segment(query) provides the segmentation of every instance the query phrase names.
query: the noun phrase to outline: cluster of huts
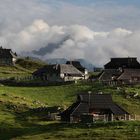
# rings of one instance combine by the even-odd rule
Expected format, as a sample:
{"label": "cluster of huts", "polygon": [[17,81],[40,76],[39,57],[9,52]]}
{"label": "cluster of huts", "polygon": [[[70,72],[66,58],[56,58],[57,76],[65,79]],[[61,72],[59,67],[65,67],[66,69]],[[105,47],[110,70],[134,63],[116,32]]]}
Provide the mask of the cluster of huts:
{"label": "cluster of huts", "polygon": [[111,61],[104,65],[104,69],[101,74],[99,78],[99,82],[100,81],[106,84],[115,85],[122,84],[120,85],[127,84],[135,84],[140,83],[140,63],[138,62],[136,57],[128,57],[126,58],[111,58]]}
{"label": "cluster of huts", "polygon": [[[111,58],[110,62],[104,65],[104,68],[100,74],[100,75],[98,78],[99,81],[106,84],[112,85],[116,85],[121,84],[121,85],[126,84],[133,84],[140,83],[140,63],[138,62],[136,57],[128,57],[124,58]],[[88,79],[89,77],[88,70],[79,63],[81,62],[75,61],[67,61],[66,64],[57,64],[47,65],[33,72],[33,77],[40,78],[44,80],[50,81],[53,82],[62,82],[71,81]],[[7,49],[0,47],[0,65],[15,65],[15,64],[17,58],[17,54],[12,51],[11,49]]]}
{"label": "cluster of huts", "polygon": [[[63,82],[70,81],[71,81],[83,79],[88,79],[88,73],[87,69],[83,67],[80,63],[81,62],[75,61],[67,61],[66,64],[58,64],[46,65],[43,67],[39,69],[32,73],[33,77],[40,78],[43,80],[49,81],[52,82],[60,82],[65,81]],[[1,66],[6,65],[11,66],[15,65],[15,63],[17,59],[17,54],[12,51],[11,49],[7,49],[0,47],[0,64]]]}
{"label": "cluster of huts", "polygon": [[[72,122],[92,122],[98,120],[106,121],[121,120],[129,120],[130,118],[130,114],[112,100],[112,98],[110,94],[94,94],[90,92],[87,93],[81,93],[77,95],[77,100],[69,107],[64,111],[60,113],[62,122],[63,121]],[[116,85],[121,84],[131,84],[140,83],[140,63],[136,60],[138,59],[133,57],[129,57],[127,58],[111,58],[110,62],[104,65],[104,69],[103,70],[98,78],[99,81],[106,84]],[[66,64],[58,64],[46,65],[43,67],[33,72],[33,76],[39,78],[43,80],[54,82],[62,82],[80,80],[86,80],[90,77],[89,76],[87,69],[82,66],[79,61],[67,61]],[[9,49],[3,49],[1,46],[0,51],[0,64],[13,65],[15,64],[16,58],[17,57],[16,53],[14,53]]]}
{"label": "cluster of huts", "polygon": [[[60,114],[61,116],[61,120],[67,122],[93,122],[97,120],[104,121],[125,120],[130,120],[130,114],[125,110],[113,101],[111,95],[109,94],[94,94],[90,92],[86,93],[81,93],[77,95],[77,100],[73,104]],[[127,57],[129,58],[111,58],[111,61],[104,65],[104,69],[103,70],[98,78],[99,81],[104,83],[113,85],[122,84],[138,83],[140,80],[140,65],[136,58],[131,58]],[[33,75],[37,77],[41,77],[49,81],[69,81],[83,79],[88,79],[88,71],[77,61],[69,61],[64,64],[47,65],[40,69],[34,72]]]}
{"label": "cluster of huts", "polygon": [[[111,58],[110,62],[104,65],[104,69],[102,71],[99,75],[99,77],[95,77],[101,82],[105,84],[114,85],[133,84],[135,84],[140,83],[140,63],[138,62],[136,57],[128,57],[124,58]],[[59,82],[64,81],[64,82],[68,81],[72,81],[76,80],[85,79],[87,80],[89,77],[88,70],[81,65],[80,62],[76,61],[67,61],[66,64],[59,64],[47,65],[42,68],[39,69],[33,73],[33,76],[39,78],[49,81],[54,81]]]}
{"label": "cluster of huts", "polygon": [[[127,57],[125,58],[111,58],[110,62],[104,65],[104,68],[98,78],[99,81],[106,84],[116,85],[119,84],[133,84],[140,83],[140,63],[138,62],[136,57]],[[33,76],[44,80],[51,81],[59,82],[64,81],[72,81],[82,79],[88,79],[89,77],[87,69],[80,64],[80,62],[76,61],[67,61],[66,64],[59,64],[47,65],[33,72]],[[15,65],[16,60],[17,58],[17,54],[12,51],[11,49],[7,49],[0,47],[0,65]]]}

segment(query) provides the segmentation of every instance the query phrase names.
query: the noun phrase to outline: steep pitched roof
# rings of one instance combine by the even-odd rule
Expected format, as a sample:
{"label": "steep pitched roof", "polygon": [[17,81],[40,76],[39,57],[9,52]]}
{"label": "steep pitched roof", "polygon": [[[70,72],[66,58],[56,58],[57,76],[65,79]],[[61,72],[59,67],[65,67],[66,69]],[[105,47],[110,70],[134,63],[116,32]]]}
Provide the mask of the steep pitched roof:
{"label": "steep pitched roof", "polygon": [[51,74],[55,73],[56,74],[63,74],[61,73],[71,76],[83,76],[83,73],[81,72],[72,65],[62,64],[57,64],[53,65],[47,65],[42,68],[39,69],[33,73],[33,75],[38,76],[40,76],[46,73]]}
{"label": "steep pitched roof", "polygon": [[124,114],[130,114],[128,112],[123,109],[123,108],[118,105],[114,103],[114,104],[110,106],[110,110],[111,110],[113,114],[119,115]]}
{"label": "steep pitched roof", "polygon": [[116,79],[121,80],[129,80],[133,77],[139,77],[140,79],[140,69],[124,69],[122,74]]}
{"label": "steep pitched roof", "polygon": [[99,80],[104,81],[108,81],[112,80],[112,78],[114,75],[117,79],[119,75],[120,76],[122,72],[123,71],[121,71],[118,69],[105,69],[102,73],[99,78]]}
{"label": "steep pitched roof", "polygon": [[118,105],[113,102],[112,99],[111,95],[109,94],[92,94],[82,93],[84,94],[79,94],[78,96],[78,100],[80,99],[79,105],[76,105],[78,106],[74,109],[75,110],[71,112],[71,115],[77,116],[77,115],[79,116],[84,113],[89,113],[89,110],[92,109],[105,109],[109,110],[114,114],[119,115],[124,114],[128,114],[128,112],[127,112]]}
{"label": "steep pitched roof", "polygon": [[81,76],[84,74],[75,67],[72,65],[62,64],[58,66],[60,66],[60,73],[69,74],[67,75],[72,75],[75,76],[73,75],[77,76],[75,75],[79,76],[77,75]]}
{"label": "steep pitched roof", "polygon": [[33,75],[37,76],[41,76],[47,72],[48,73],[52,73],[57,72],[56,69],[57,71],[56,66],[57,65],[45,65],[44,67],[40,68],[34,72],[33,71]]}
{"label": "steep pitched roof", "polygon": [[99,103],[103,103],[101,104],[105,103],[106,104],[105,102],[107,101],[107,103],[112,103],[112,98],[110,94],[100,94],[86,93],[81,93],[77,95],[81,98],[79,98],[81,102],[88,103],[90,100],[90,104],[94,104],[98,102]]}
{"label": "steep pitched roof", "polygon": [[85,70],[85,69],[81,64],[79,61],[67,61],[66,64],[70,64],[77,68],[79,71],[84,72]]}
{"label": "steep pitched roof", "polygon": [[89,112],[89,105],[86,103],[84,103],[80,102],[78,106],[72,111],[74,112],[71,112],[71,115],[75,116],[79,116],[86,113],[88,114]]}
{"label": "steep pitched roof", "polygon": [[129,57],[127,58],[111,58],[111,61],[104,65],[104,68],[107,69],[117,69],[121,67],[124,68],[136,68],[134,69],[138,68],[139,70],[140,66],[140,63],[138,62],[136,57]]}

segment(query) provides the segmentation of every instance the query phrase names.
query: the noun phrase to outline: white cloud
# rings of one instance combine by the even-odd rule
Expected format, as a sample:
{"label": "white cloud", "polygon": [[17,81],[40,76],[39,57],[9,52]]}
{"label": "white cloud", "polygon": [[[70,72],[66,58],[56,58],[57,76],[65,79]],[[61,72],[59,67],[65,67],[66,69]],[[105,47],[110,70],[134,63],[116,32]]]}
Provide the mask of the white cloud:
{"label": "white cloud", "polygon": [[95,5],[97,4],[85,5],[74,5],[60,0],[56,3],[43,3],[39,0],[0,0],[0,42],[3,47],[10,48],[19,53],[23,51],[28,51],[37,50],[50,44],[50,43],[59,44],[53,48],[50,48],[51,52],[47,53],[41,58],[66,57],[71,59],[74,58],[84,58],[89,60],[94,64],[101,65],[105,63],[110,57],[131,56],[135,56],[140,57],[139,53],[140,49],[139,45],[140,43],[140,28],[139,30],[140,18],[139,20],[140,11],[137,6],[124,6],[112,4],[105,5],[103,4]]}
{"label": "white cloud", "polygon": [[[119,57],[136,56],[140,57],[139,53],[140,49],[139,50],[140,38],[140,33],[139,31],[135,32],[125,29],[119,28],[117,28],[108,32],[96,32],[92,30],[85,26],[80,25],[62,26],[55,25],[51,26],[46,22],[42,20],[35,20],[32,24],[26,27],[22,30],[16,33],[10,33],[4,37],[1,37],[1,40],[6,43],[4,44],[15,50],[19,53],[23,51],[27,52],[28,51],[30,52],[34,50],[38,50],[43,47],[49,48],[47,49],[52,51],[48,53],[47,51],[45,52],[47,53],[42,56],[38,56],[43,59],[50,58],[69,58],[67,59],[81,58],[89,60],[92,63],[97,65],[101,65],[105,63],[111,57]],[[51,48],[50,43],[57,44],[54,48]]]}

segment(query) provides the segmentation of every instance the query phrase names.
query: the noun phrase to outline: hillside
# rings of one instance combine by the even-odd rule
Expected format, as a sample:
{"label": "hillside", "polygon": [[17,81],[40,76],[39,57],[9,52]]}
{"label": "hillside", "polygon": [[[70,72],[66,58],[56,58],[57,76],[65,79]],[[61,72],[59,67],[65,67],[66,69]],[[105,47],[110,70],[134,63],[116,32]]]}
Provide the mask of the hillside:
{"label": "hillside", "polygon": [[33,71],[45,65],[45,63],[41,61],[37,60],[33,60],[33,59],[26,57],[28,58],[20,58],[16,61],[16,65],[17,65],[26,69]]}
{"label": "hillside", "polygon": [[41,67],[45,64],[42,62],[29,59],[30,60],[26,59],[20,58],[22,59],[18,59],[15,66],[0,66],[0,79],[8,78],[13,77],[22,77],[26,76],[31,75],[32,72]]}
{"label": "hillside", "polygon": [[[125,109],[132,114],[140,115],[140,87],[139,85],[131,87],[122,87],[118,88],[105,86],[99,83],[80,82],[73,84],[56,86],[36,87],[13,87],[1,85],[0,88],[0,139],[5,140],[20,140],[24,139],[31,140],[40,140],[45,139],[54,140],[63,139],[61,140],[72,139],[80,140],[83,139],[90,139],[94,136],[97,140],[104,138],[108,139],[112,139],[116,136],[116,140],[123,139],[135,139],[133,138],[140,139],[138,134],[140,130],[140,121],[125,122],[105,123],[98,122],[95,124],[93,124],[90,129],[86,124],[60,124],[60,122],[50,121],[47,120],[46,117],[50,112],[55,112],[58,108],[58,107],[62,110],[66,109],[70,105],[76,100],[77,93],[86,91],[91,91],[94,93],[100,92],[112,94],[113,100]],[[16,64],[16,66],[10,66],[0,67],[0,74],[1,78],[7,78],[21,76],[19,77],[29,76],[35,70],[43,66],[44,63],[37,61],[29,59],[19,59]],[[136,97],[133,95],[138,94]]]}
{"label": "hillside", "polygon": [[[100,84],[80,83],[75,84],[58,86],[40,87],[9,87],[5,86],[0,87],[0,137],[4,140],[8,139],[17,140],[26,139],[30,140],[34,139],[38,140],[47,139],[53,140],[62,139],[76,139],[80,140],[95,137],[96,139],[100,139],[106,137],[106,139],[112,139],[116,137],[115,139],[135,139],[133,138],[140,139],[138,134],[140,130],[140,122],[127,122],[105,123],[100,123],[94,124],[90,129],[86,125],[78,124],[61,124],[61,125],[57,122],[52,122],[44,121],[44,118],[49,111],[50,106],[51,107],[59,106],[63,109],[67,108],[71,104],[75,101],[77,93],[81,92],[86,91],[100,92],[111,93],[113,97],[113,100],[124,108],[131,113],[134,114],[140,115],[140,102],[139,98],[126,98],[126,94],[131,96],[132,91],[140,94],[140,90],[139,86],[135,87],[124,87],[124,89],[119,89],[119,90],[114,87],[102,86]],[[39,110],[36,108],[41,108],[44,107],[47,109],[44,111]],[[123,92],[124,90],[127,91],[125,94]]]}

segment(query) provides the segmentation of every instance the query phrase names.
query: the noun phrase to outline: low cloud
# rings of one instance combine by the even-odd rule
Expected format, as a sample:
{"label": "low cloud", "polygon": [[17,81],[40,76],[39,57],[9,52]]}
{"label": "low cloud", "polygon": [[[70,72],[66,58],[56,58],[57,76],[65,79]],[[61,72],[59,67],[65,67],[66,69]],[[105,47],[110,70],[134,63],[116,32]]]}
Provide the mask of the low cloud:
{"label": "low cloud", "polygon": [[11,48],[19,54],[28,54],[36,56],[42,59],[53,58],[58,58],[62,57],[70,59],[79,58],[83,58],[88,60],[92,63],[98,65],[102,65],[108,61],[112,57],[121,57],[136,56],[140,58],[140,53],[139,55],[140,47],[139,48],[140,41],[140,32],[139,28],[140,20],[139,16],[140,14],[139,5],[128,5],[124,6],[116,4],[110,3],[106,4],[103,2],[96,4],[92,3],[87,5],[73,4],[69,2],[65,2],[64,0],[54,0],[51,3],[50,0],[23,0],[25,1],[17,0],[4,0],[0,2],[0,45],[7,48]]}
{"label": "low cloud", "polygon": [[[5,43],[5,46],[8,46],[13,49],[19,53],[23,52],[29,52],[35,56],[36,56],[42,59],[53,58],[65,58],[69,59],[82,58],[87,60],[94,64],[98,65],[102,65],[109,60],[110,57],[128,57],[135,56],[140,57],[139,50],[140,52],[140,46],[139,48],[140,40],[140,31],[136,31],[134,32],[126,29],[118,28],[115,29],[107,32],[96,32],[92,30],[85,26],[80,25],[62,26],[55,25],[51,26],[46,22],[42,20],[35,20],[32,24],[26,27],[22,30],[21,31],[16,33],[17,34],[10,33],[6,36],[1,37],[1,41],[2,39]],[[39,53],[34,53],[35,51]],[[40,52],[43,51],[43,53]]]}

